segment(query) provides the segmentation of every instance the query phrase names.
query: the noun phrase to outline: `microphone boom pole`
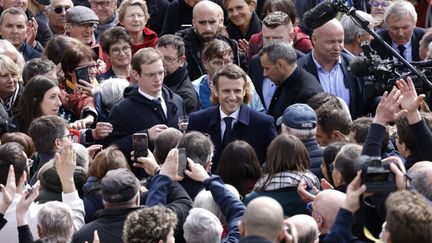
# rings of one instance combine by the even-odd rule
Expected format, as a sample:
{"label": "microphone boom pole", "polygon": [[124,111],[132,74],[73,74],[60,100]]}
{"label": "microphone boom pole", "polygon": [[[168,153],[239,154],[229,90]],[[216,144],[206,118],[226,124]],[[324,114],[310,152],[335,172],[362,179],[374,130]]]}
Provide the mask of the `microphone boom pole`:
{"label": "microphone boom pole", "polygon": [[357,15],[356,10],[353,6],[351,8],[347,6],[340,0],[330,0],[332,4],[338,11],[346,14],[355,20],[359,25],[376,39],[380,43],[394,56],[410,70],[422,80],[424,84],[426,84],[432,91],[432,84],[423,73],[422,73],[407,61],[388,44],[384,41],[382,37],[369,27],[369,21],[368,21],[358,14]]}

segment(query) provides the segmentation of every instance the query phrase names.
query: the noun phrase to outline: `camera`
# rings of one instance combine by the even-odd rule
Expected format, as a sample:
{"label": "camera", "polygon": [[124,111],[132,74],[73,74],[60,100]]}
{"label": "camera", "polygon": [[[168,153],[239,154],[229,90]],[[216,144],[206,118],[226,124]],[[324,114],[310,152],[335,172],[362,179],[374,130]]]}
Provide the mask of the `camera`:
{"label": "camera", "polygon": [[383,163],[380,157],[374,157],[362,156],[364,160],[362,167],[362,184],[365,184],[367,188],[367,192],[373,192],[371,193],[380,192],[385,192],[396,191],[395,174],[391,171],[388,163]]}

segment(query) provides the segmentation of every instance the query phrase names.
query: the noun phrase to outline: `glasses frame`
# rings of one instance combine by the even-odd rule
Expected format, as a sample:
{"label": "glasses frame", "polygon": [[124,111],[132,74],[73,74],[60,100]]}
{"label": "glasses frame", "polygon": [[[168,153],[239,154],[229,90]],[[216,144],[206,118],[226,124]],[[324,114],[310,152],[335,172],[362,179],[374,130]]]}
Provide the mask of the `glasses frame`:
{"label": "glasses frame", "polygon": [[99,2],[95,1],[89,1],[91,7],[93,8],[97,8],[99,6],[103,7],[101,8],[106,8],[110,6],[110,4],[114,1],[103,1]]}
{"label": "glasses frame", "polygon": [[60,14],[64,12],[62,11],[66,12],[69,8],[70,10],[71,6],[57,6],[54,8],[53,9],[56,14]]}
{"label": "glasses frame", "polygon": [[115,48],[111,49],[111,53],[113,56],[117,56],[121,54],[119,53],[122,52],[126,54],[130,53],[131,51],[131,47],[129,44],[128,46],[124,46],[120,48]]}

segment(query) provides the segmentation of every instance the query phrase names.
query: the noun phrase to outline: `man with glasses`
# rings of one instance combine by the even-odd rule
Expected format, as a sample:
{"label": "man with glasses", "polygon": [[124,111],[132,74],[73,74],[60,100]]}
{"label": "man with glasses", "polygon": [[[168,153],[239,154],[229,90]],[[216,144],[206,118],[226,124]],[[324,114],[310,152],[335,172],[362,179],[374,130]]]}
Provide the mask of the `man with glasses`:
{"label": "man with glasses", "polygon": [[99,24],[95,30],[95,33],[97,42],[99,42],[102,35],[104,31],[118,25],[119,21],[117,11],[116,13],[117,5],[117,1],[115,0],[89,0],[91,9],[98,16],[99,20]]}
{"label": "man with glasses", "polygon": [[86,7],[82,6],[78,6],[70,8],[66,12],[66,32],[69,36],[80,40],[83,44],[91,46],[95,45],[95,38],[94,33],[96,28],[99,23],[98,16],[90,9]]}
{"label": "man with glasses", "polygon": [[60,35],[65,33],[66,27],[66,12],[69,8],[73,7],[73,2],[70,0],[53,0],[49,8],[48,9],[48,24],[51,31],[53,35]]}
{"label": "man with glasses", "polygon": [[[125,99],[113,107],[109,116],[109,121],[113,126],[113,131],[107,139],[107,143],[116,144],[128,159],[132,150],[132,135],[138,132],[148,134],[149,148],[153,149],[153,143],[158,135],[164,130],[169,127],[178,127],[178,117],[186,114],[182,98],[167,88],[163,86],[163,80],[165,76],[165,69],[163,63],[163,56],[160,52],[153,48],[142,48],[132,57],[132,68],[131,75],[134,80],[137,80],[138,87],[132,87],[126,95]],[[145,177],[141,169],[133,170],[139,178]]]}
{"label": "man with glasses", "polygon": [[194,88],[189,78],[186,61],[185,50],[184,42],[182,38],[178,36],[168,34],[159,38],[155,48],[160,51],[164,55],[163,60],[164,66],[167,71],[167,74],[164,79],[164,84],[168,86],[171,90],[183,98],[187,114],[199,110],[199,99],[197,93]]}

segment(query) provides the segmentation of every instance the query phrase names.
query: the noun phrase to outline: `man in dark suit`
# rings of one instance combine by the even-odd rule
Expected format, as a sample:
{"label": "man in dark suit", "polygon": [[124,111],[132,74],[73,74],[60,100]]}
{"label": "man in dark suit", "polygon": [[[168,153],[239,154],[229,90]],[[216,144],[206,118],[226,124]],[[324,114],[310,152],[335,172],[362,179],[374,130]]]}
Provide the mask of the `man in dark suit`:
{"label": "man in dark suit", "polygon": [[348,54],[342,52],[344,45],[344,31],[342,25],[337,19],[333,19],[322,26],[314,30],[312,37],[312,41],[314,45],[312,52],[298,60],[298,65],[302,67],[318,79],[324,91],[330,93],[343,99],[348,106],[353,119],[365,115],[367,111],[363,83],[360,79],[352,75],[348,67],[353,58]]}
{"label": "man in dark suit", "polygon": [[[416,27],[417,18],[417,14],[413,5],[408,1],[396,1],[387,8],[384,14],[384,20],[387,27],[378,33],[385,41],[388,44],[409,62],[416,61],[420,61],[419,52],[419,43],[425,33],[424,29]],[[392,59],[396,62],[398,62],[376,39],[372,43],[372,48],[376,50],[379,55],[384,59]]]}
{"label": "man in dark suit", "polygon": [[221,154],[226,145],[235,140],[243,140],[249,143],[255,150],[261,164],[265,162],[266,152],[267,147],[277,134],[273,119],[269,116],[255,111],[250,108],[244,103],[248,103],[251,94],[246,91],[247,82],[246,73],[238,66],[231,64],[225,66],[216,73],[213,78],[213,95],[219,104],[197,112],[191,113],[189,118],[188,131],[194,130],[209,134],[215,147],[212,170],[214,172],[217,168],[217,164]]}
{"label": "man in dark suit", "polygon": [[[269,14],[264,18],[263,23],[262,29],[263,41],[264,46],[268,44],[271,40],[279,40],[284,41],[292,45],[294,37],[293,26],[290,18],[287,14],[283,12],[278,11]],[[270,105],[271,99],[276,89],[276,85],[267,77],[264,77],[263,70],[260,59],[259,54],[256,54],[250,59],[248,73],[262,102],[268,111]],[[297,60],[298,59],[305,55],[296,49]]]}
{"label": "man in dark suit", "polygon": [[265,46],[260,52],[260,56],[261,64],[264,70],[264,76],[269,78],[277,87],[272,97],[267,113],[272,116],[273,116],[275,121],[281,116],[286,108],[291,105],[297,103],[306,103],[308,99],[315,94],[324,91],[315,77],[296,64],[297,59],[295,51],[291,44],[281,41],[275,41]]}
{"label": "man in dark suit", "polygon": [[[186,114],[182,98],[163,85],[165,70],[163,63],[163,54],[153,48],[142,48],[132,57],[132,67],[131,76],[138,81],[138,87],[134,87],[125,93],[126,98],[122,101],[113,107],[109,116],[109,121],[113,126],[113,131],[107,139],[107,144],[116,144],[128,159],[133,147],[132,135],[137,132],[148,134],[149,148],[153,148],[153,143],[158,135],[164,130],[169,127],[178,127],[178,117]],[[142,170],[133,170],[140,179],[142,175]]]}

